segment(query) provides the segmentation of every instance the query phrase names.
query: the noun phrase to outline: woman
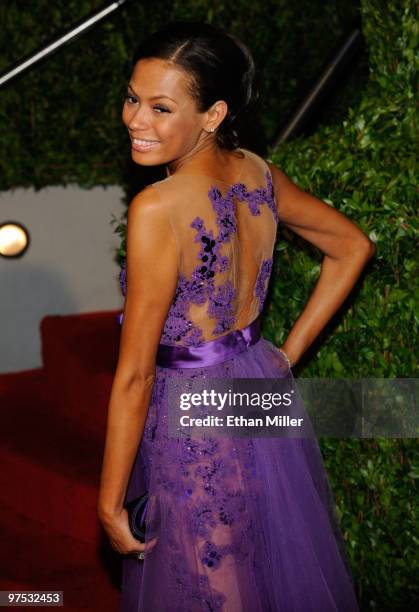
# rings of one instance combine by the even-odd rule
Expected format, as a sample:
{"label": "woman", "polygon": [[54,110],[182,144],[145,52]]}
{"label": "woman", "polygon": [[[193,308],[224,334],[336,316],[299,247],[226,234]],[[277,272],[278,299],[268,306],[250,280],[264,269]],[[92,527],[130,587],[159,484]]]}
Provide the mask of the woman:
{"label": "woman", "polygon": [[[254,66],[250,53],[239,40],[206,23],[176,23],[154,34],[137,49],[122,116],[131,140],[132,160],[143,166],[165,165],[167,178],[150,185],[133,198],[128,211],[125,298],[119,358],[111,394],[98,508],[98,513],[113,548],[124,556],[121,611],[133,611],[318,612],[358,610],[325,470],[315,438],[211,436],[174,436],[168,425],[175,409],[168,388],[185,391],[191,381],[258,378],[292,379],[291,366],[297,362],[348,295],[374,250],[372,242],[348,218],[318,199],[300,190],[280,169],[250,151],[239,148],[236,125],[252,98]],[[259,322],[271,272],[273,251],[279,221],[324,252],[318,284],[280,350],[260,335]],[[147,490],[150,496],[145,544],[131,536],[124,504]]]}

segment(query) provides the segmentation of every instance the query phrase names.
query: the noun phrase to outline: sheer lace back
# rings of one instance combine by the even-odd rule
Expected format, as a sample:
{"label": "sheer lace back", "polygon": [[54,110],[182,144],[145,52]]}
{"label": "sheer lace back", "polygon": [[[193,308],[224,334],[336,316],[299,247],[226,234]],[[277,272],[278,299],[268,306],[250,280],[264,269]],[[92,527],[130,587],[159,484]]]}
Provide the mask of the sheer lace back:
{"label": "sheer lace back", "polygon": [[272,266],[278,219],[278,214],[269,167],[263,159],[248,150],[238,149],[242,156],[236,182],[230,184],[211,176],[200,174],[177,173],[153,184],[158,191],[163,202],[167,203],[167,209],[178,246],[179,274],[176,291],[167,317],[160,342],[171,345],[197,346],[250,324],[262,310],[267,291]]}

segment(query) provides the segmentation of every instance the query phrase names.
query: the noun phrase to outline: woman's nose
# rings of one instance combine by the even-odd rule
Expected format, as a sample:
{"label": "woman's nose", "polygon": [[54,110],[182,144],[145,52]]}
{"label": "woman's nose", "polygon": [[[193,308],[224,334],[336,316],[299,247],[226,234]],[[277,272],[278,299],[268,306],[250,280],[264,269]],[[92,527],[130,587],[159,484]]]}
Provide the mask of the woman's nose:
{"label": "woman's nose", "polygon": [[129,129],[133,130],[137,130],[146,129],[149,127],[149,118],[143,107],[137,107],[130,117],[129,116],[128,125]]}

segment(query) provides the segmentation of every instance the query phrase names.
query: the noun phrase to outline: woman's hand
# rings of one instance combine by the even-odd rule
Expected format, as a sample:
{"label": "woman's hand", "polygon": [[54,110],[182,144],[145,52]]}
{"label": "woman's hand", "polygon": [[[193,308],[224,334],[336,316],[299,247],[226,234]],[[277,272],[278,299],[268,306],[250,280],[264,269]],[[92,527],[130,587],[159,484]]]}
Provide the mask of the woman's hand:
{"label": "woman's hand", "polygon": [[[112,547],[115,551],[125,555],[134,555],[145,551],[146,544],[141,542],[134,537],[131,532],[129,527],[127,510],[124,507],[119,513],[115,514],[111,517],[106,517],[99,515],[99,519],[108,536]],[[147,543],[147,550],[149,550],[148,541]]]}

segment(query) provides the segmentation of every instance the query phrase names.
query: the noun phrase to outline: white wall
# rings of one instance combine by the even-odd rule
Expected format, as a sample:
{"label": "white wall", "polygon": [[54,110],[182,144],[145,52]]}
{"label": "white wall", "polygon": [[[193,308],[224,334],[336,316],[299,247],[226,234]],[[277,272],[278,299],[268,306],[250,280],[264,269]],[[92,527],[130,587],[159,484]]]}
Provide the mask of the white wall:
{"label": "white wall", "polygon": [[122,204],[122,190],[118,187],[97,187],[88,191],[75,186],[65,188],[51,187],[37,191],[20,189],[0,193],[0,223],[7,221],[18,221],[24,224],[30,233],[31,242],[27,251],[21,258],[11,259],[0,257],[0,372],[9,372],[41,367],[39,323],[46,314],[70,314],[122,308],[123,300],[119,287],[118,278],[119,268],[115,261],[115,255],[120,239],[114,232],[115,225],[110,225],[112,213],[119,218],[126,206]]}

